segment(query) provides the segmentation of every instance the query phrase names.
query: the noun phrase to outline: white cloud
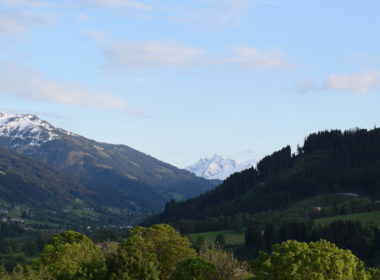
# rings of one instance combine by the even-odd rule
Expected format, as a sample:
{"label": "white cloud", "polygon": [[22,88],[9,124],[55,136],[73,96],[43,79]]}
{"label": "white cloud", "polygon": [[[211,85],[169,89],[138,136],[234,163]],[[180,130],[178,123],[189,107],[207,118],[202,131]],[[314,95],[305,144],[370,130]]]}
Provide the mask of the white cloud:
{"label": "white cloud", "polygon": [[246,13],[254,7],[252,0],[197,0],[192,2],[188,1],[178,2],[182,4],[168,6],[164,9],[171,14],[168,18],[178,21],[191,23],[210,24],[218,24],[239,23]]}
{"label": "white cloud", "polygon": [[25,27],[23,23],[18,19],[14,17],[10,16],[6,14],[0,13],[0,35],[5,35],[12,34],[18,32],[24,31],[25,29]]}
{"label": "white cloud", "polygon": [[88,16],[87,14],[82,13],[78,15],[76,16],[78,17],[76,17],[78,21],[83,22],[87,21],[89,17]]}
{"label": "white cloud", "polygon": [[152,41],[154,42],[120,42],[113,44],[106,49],[105,53],[108,60],[109,66],[121,68],[139,68],[162,67],[179,67],[192,65],[200,61],[200,56],[203,52],[201,49],[189,46],[182,46],[168,42]]}
{"label": "white cloud", "polygon": [[13,35],[17,33],[25,31],[32,27],[37,26],[43,26],[50,25],[55,23],[56,19],[53,15],[40,13],[36,13],[27,11],[22,11],[15,13],[4,13],[0,12],[0,35]]}
{"label": "white cloud", "polygon": [[106,39],[107,37],[107,36],[106,32],[99,30],[86,30],[82,32],[84,33],[83,34],[86,38],[97,41],[102,41]]}
{"label": "white cloud", "polygon": [[93,4],[99,6],[111,7],[116,8],[130,8],[140,10],[151,10],[152,8],[153,7],[141,1],[131,0],[80,0],[86,3]]}
{"label": "white cloud", "polygon": [[224,4],[226,8],[224,13],[220,14],[220,19],[225,22],[228,21],[233,21],[239,19],[248,10],[253,6],[250,0],[223,0]]}
{"label": "white cloud", "polygon": [[290,68],[288,64],[279,52],[264,52],[255,48],[244,46],[237,47],[232,49],[233,55],[229,57],[218,57],[211,54],[200,48],[190,46],[182,45],[174,41],[133,42],[129,42],[121,41],[108,46],[105,51],[107,61],[106,65],[108,69],[124,69],[169,68],[179,68],[199,66],[217,69],[240,69],[252,71],[252,70],[273,69],[285,69]]}
{"label": "white cloud", "polygon": [[280,53],[274,52],[263,53],[260,49],[245,46],[241,46],[232,49],[235,55],[235,56],[231,58],[226,60],[227,63],[230,63],[235,66],[249,70],[256,70],[272,68],[283,68],[287,67],[287,63]]}
{"label": "white cloud", "polygon": [[364,72],[366,73],[342,74],[333,74],[327,79],[325,87],[331,89],[344,91],[348,91],[360,94],[364,94],[369,92],[375,88],[379,84],[380,80],[380,72]]}
{"label": "white cloud", "polygon": [[15,6],[20,6],[39,7],[46,7],[47,5],[48,4],[44,1],[32,0],[0,0],[0,5]]}
{"label": "white cloud", "polygon": [[322,85],[317,85],[312,82],[308,80],[299,81],[297,86],[298,90],[305,92],[312,91],[316,91],[333,90],[351,92],[359,94],[364,94],[368,93],[377,87],[380,83],[380,72],[373,71],[371,72],[366,72],[346,74],[332,74],[324,81]]}
{"label": "white cloud", "polygon": [[130,113],[141,116],[141,113],[128,107],[124,99],[105,93],[93,92],[88,90],[81,86],[67,83],[62,83],[46,79],[40,74],[35,71],[17,63],[11,62],[0,62],[0,95],[8,95],[28,100],[50,102],[99,108],[104,109],[111,109]]}

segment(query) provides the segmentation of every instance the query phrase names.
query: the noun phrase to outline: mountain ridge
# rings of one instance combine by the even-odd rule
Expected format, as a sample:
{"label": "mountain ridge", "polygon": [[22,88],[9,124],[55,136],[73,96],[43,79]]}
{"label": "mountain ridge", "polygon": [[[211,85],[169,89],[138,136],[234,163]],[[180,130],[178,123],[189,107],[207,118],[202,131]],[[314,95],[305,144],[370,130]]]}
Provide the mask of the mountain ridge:
{"label": "mountain ridge", "polygon": [[47,165],[77,178],[89,190],[94,194],[94,200],[103,205],[121,208],[127,208],[134,211],[155,212],[163,208],[165,202],[171,199],[177,200],[191,197],[214,187],[213,183],[195,176],[186,170],[182,170],[129,147],[125,145],[117,145],[98,142],[53,126],[49,123],[40,119],[36,115],[28,114],[0,114],[0,145],[41,162]]}

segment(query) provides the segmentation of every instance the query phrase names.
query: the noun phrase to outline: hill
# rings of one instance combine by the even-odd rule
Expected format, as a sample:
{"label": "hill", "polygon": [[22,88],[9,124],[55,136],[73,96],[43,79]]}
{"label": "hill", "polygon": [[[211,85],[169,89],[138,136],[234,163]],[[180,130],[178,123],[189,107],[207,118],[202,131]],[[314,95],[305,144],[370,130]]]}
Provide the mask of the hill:
{"label": "hill", "polygon": [[[262,159],[256,167],[232,175],[214,190],[206,192],[196,198],[181,202],[172,201],[166,205],[164,212],[152,218],[149,222],[168,222],[185,224],[185,220],[203,220],[209,217],[232,216],[242,214],[258,215],[274,211],[284,212],[296,204],[308,199],[323,195],[341,193],[353,193],[367,197],[369,201],[376,201],[380,196],[380,129],[367,130],[363,129],[356,129],[342,132],[338,130],[320,132],[309,135],[305,140],[303,146],[298,148],[297,153],[292,153],[291,148],[288,146]],[[364,206],[364,201],[359,208]]]}

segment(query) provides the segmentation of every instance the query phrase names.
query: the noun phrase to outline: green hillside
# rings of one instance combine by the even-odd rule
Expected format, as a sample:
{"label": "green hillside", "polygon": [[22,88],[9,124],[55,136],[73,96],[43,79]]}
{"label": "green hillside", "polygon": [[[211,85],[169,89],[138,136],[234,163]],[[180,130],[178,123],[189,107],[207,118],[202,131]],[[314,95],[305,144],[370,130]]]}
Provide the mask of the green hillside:
{"label": "green hillside", "polygon": [[369,225],[373,226],[380,227],[380,211],[373,211],[371,212],[359,213],[344,215],[335,216],[316,219],[314,220],[316,225],[324,225],[332,223],[334,221],[359,221],[363,224],[365,225]]}
{"label": "green hillside", "polygon": [[[164,212],[152,218],[149,222],[169,222],[173,224],[187,232],[223,229],[223,219],[227,221],[228,227],[233,223],[222,217],[235,217],[235,223],[239,219],[243,219],[242,223],[258,222],[262,220],[287,218],[288,214],[293,218],[297,216],[302,219],[307,219],[353,213],[371,211],[378,207],[375,203],[380,197],[380,129],[367,130],[363,129],[343,131],[336,130],[319,132],[309,135],[295,153],[288,146],[264,158],[258,163],[256,168],[251,168],[242,172],[233,174],[214,190],[204,193],[197,198],[177,203],[171,202],[167,204]],[[316,212],[314,208],[322,208]],[[217,224],[214,219],[219,219]]]}

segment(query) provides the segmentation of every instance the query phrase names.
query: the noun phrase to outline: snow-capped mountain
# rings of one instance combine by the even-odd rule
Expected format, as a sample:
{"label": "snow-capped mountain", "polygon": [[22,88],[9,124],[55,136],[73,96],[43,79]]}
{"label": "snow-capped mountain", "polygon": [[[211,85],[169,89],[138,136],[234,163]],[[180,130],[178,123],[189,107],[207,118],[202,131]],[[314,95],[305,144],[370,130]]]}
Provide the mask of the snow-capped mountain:
{"label": "snow-capped mountain", "polygon": [[175,167],[125,145],[116,145],[98,142],[56,127],[34,115],[28,114],[0,114],[0,146],[25,156],[41,162],[47,166],[69,175],[82,184],[88,197],[84,198],[105,205],[141,212],[148,211],[158,211],[162,209],[166,201],[173,198],[184,199],[195,196],[214,187],[216,183],[195,176],[186,171]]}
{"label": "snow-capped mountain", "polygon": [[227,157],[219,155],[214,155],[213,157],[201,159],[196,163],[185,168],[185,169],[189,171],[197,176],[202,177],[208,179],[213,179],[224,180],[232,174],[244,170],[253,166],[256,164],[256,160],[251,160],[242,162],[227,158]]}
{"label": "snow-capped mountain", "polygon": [[8,137],[13,142],[8,144],[14,148],[19,146],[27,144],[37,146],[50,141],[61,138],[62,134],[71,134],[64,130],[56,128],[47,122],[38,118],[36,115],[28,114],[6,114],[0,113],[0,137]]}

